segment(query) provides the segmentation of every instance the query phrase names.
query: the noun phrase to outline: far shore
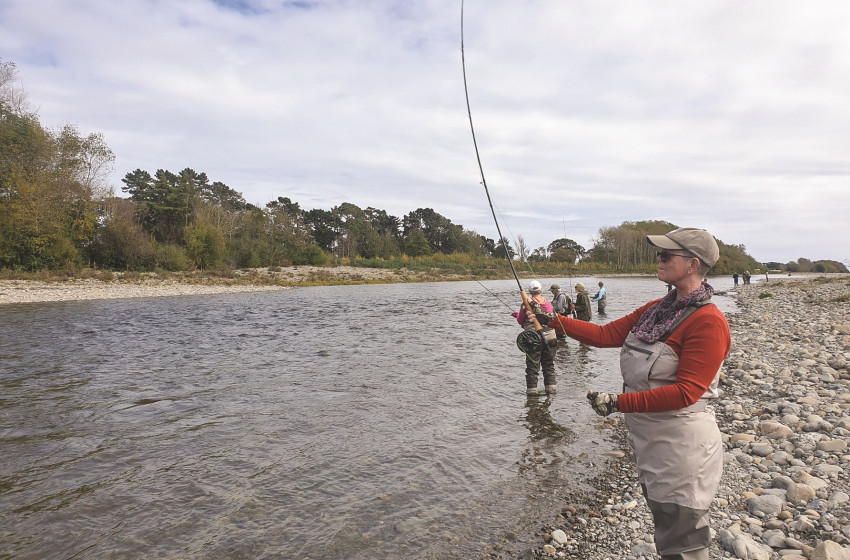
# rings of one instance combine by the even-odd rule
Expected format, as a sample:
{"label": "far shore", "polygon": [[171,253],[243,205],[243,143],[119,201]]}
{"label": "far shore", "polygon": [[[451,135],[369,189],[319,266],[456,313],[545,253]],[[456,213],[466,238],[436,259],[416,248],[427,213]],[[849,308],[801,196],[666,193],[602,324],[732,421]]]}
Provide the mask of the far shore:
{"label": "far shore", "polygon": [[[163,276],[152,273],[123,273],[101,272],[76,277],[58,276],[44,280],[30,279],[0,279],[0,304],[30,303],[192,295],[198,295],[282,290],[303,286],[430,282],[439,281],[460,281],[495,280],[492,276],[461,274],[438,270],[425,271],[345,266],[326,267],[308,266],[291,266],[271,269],[261,268],[238,270],[227,276],[176,273]],[[624,273],[620,274],[596,274],[588,272],[584,275],[601,278],[653,276],[649,274]],[[510,275],[499,279],[513,279]]]}
{"label": "far shore", "polygon": [[421,281],[427,275],[395,270],[346,266],[332,267],[299,266],[273,269],[260,268],[235,271],[232,276],[172,274],[164,277],[153,273],[109,273],[77,278],[58,277],[50,280],[16,279],[0,279],[0,304],[70,301],[214,294],[284,290],[299,286],[404,282]]}
{"label": "far shore", "polygon": [[[27,279],[0,279],[0,304],[30,303],[192,295],[269,291],[283,290],[304,286],[431,282],[440,281],[458,281],[493,280],[492,275],[461,274],[435,269],[429,271],[345,266],[324,267],[312,266],[292,266],[288,267],[241,269],[228,276],[176,273],[163,276],[152,273],[122,273],[102,272],[75,277],[58,276],[44,280]],[[623,274],[618,276],[649,276],[644,274]],[[513,279],[510,275],[499,279]],[[609,274],[598,277],[614,276]]]}

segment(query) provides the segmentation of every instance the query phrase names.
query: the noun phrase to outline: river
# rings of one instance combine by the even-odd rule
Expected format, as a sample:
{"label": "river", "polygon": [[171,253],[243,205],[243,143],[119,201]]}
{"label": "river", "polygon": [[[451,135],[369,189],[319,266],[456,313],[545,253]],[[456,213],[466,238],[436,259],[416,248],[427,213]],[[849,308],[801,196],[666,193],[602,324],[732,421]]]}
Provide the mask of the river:
{"label": "river", "polygon": [[[298,288],[276,292],[11,305],[0,308],[0,559],[137,558],[297,558],[301,559],[472,558],[496,544],[504,551],[538,545],[540,523],[555,520],[565,488],[580,484],[595,472],[611,448],[584,398],[587,389],[615,391],[619,387],[616,349],[587,349],[570,340],[558,353],[559,393],[553,397],[526,398],[523,356],[514,344],[519,328],[510,314],[520,303],[513,280]],[[655,278],[607,278],[608,314],[592,320],[604,323],[667,291]],[[566,290],[582,280],[594,294],[597,278],[554,279]],[[731,289],[731,277],[709,279],[717,291]],[[714,297],[723,311],[735,311],[730,297]]]}

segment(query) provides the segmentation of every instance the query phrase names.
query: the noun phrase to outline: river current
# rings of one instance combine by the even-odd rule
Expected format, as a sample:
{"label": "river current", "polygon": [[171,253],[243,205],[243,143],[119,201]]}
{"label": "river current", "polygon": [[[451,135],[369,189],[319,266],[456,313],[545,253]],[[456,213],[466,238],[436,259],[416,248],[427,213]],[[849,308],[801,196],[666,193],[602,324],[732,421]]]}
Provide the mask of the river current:
{"label": "river current", "polygon": [[[297,558],[301,559],[470,558],[496,544],[519,551],[533,543],[539,522],[555,519],[566,487],[583,484],[612,449],[583,397],[588,389],[616,391],[618,387],[617,349],[590,349],[568,341],[558,353],[559,393],[553,397],[526,398],[523,356],[514,343],[520,328],[509,314],[520,305],[514,281],[488,281],[300,288],[271,292],[0,306],[0,558]],[[655,278],[608,278],[608,314],[592,320],[604,324],[667,292]],[[566,291],[579,280],[595,293],[596,278],[542,279],[544,287],[557,280]],[[709,279],[718,292],[731,288],[731,278]],[[732,300],[721,295],[713,299],[726,312],[734,311]]]}

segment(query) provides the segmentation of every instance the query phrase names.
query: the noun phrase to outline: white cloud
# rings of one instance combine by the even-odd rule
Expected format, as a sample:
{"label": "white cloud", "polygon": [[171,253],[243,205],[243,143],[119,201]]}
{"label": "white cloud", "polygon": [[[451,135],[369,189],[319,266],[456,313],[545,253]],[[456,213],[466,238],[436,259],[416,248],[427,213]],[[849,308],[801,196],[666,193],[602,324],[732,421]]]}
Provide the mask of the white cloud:
{"label": "white cloud", "polygon": [[[684,226],[706,227],[726,243],[742,244],[759,260],[850,259],[850,248],[840,233],[850,209],[850,105],[850,38],[843,29],[850,6],[838,0],[809,6],[794,2],[590,2],[478,0],[465,2],[465,49],[472,112],[487,182],[509,230],[535,248],[565,235],[588,247],[597,229],[630,220],[662,219]],[[84,132],[101,131],[118,157],[115,184],[129,171],[192,168],[224,182],[257,204],[285,195],[307,207],[330,208],[346,201],[381,208],[399,216],[425,206],[489,237],[497,237],[477,169],[466,113],[460,61],[460,3],[371,1],[127,0],[123,2],[6,0],[0,7],[0,53],[14,63],[46,126],[73,122]]]}

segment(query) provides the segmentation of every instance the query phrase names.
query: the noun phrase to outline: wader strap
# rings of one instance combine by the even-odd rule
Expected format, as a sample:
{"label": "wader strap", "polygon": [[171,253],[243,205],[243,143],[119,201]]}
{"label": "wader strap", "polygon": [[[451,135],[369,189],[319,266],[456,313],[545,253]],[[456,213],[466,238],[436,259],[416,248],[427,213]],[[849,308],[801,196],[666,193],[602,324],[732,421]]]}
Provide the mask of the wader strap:
{"label": "wader strap", "polygon": [[665,341],[688,317],[698,309],[706,305],[713,305],[711,301],[694,302],[687,307],[682,314],[673,324],[668,332],[658,339],[661,342]]}

